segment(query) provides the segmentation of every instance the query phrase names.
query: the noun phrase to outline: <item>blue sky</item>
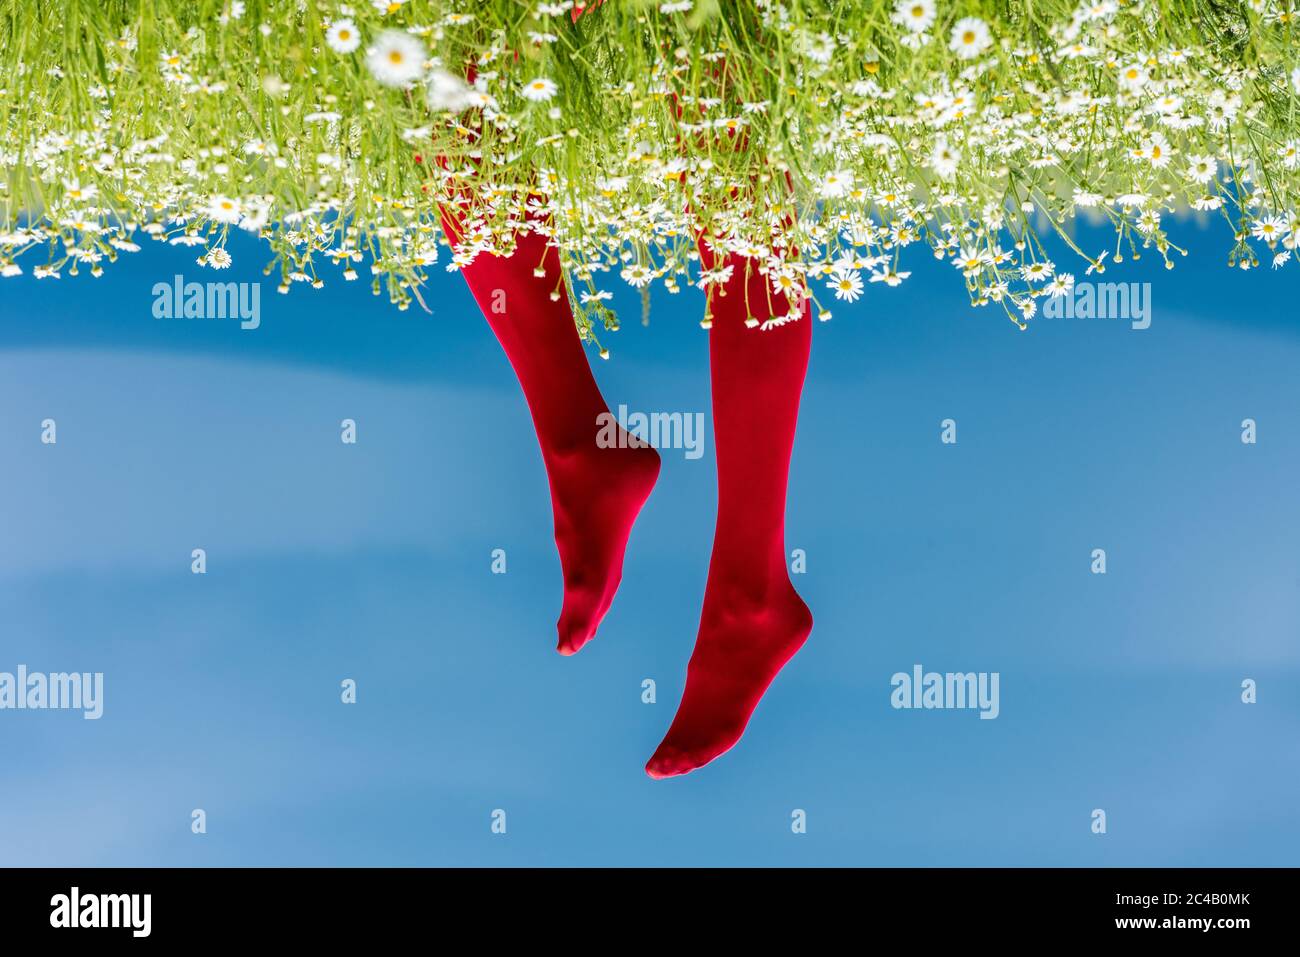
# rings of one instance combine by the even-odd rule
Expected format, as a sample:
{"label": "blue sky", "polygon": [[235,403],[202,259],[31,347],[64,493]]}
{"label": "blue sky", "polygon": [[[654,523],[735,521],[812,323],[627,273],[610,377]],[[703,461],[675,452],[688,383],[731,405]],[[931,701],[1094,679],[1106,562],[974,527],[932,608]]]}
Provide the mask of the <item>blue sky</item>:
{"label": "blue sky", "polygon": [[[808,573],[794,578],[817,623],[806,647],[778,678],[735,751],[686,779],[652,782],[641,769],[671,720],[696,632],[716,503],[711,435],[699,460],[672,451],[632,538],[622,590],[596,641],[572,660],[553,652],[561,591],[544,471],[516,380],[457,275],[431,277],[432,315],[397,312],[359,283],[263,294],[261,328],[153,319],[151,286],[174,276],[257,281],[266,251],[240,241],[234,270],[204,276],[188,253],[151,247],[92,278],[0,281],[0,616],[0,670],[104,671],[104,718],[85,722],[76,713],[0,711],[0,864],[121,865],[437,864],[1294,865],[1300,855],[1300,550],[1300,338],[1295,271],[1230,272],[1222,233],[1186,224],[1192,254],[1168,273],[1152,255],[1105,278],[1153,283],[1152,327],[1063,318],[1020,333],[996,311],[971,309],[955,271],[919,252],[903,287],[880,289],[817,327],[791,479],[786,544],[807,551]],[[648,330],[633,296],[597,375],[609,404],[644,410],[710,411],[700,296],[656,296]],[[1002,713],[990,722],[969,711],[894,711],[889,677],[918,663],[936,671],[999,671]],[[58,420],[58,445],[40,444],[40,420]],[[192,548],[207,549],[208,575],[190,574]],[[490,574],[491,549],[507,549],[508,574]],[[1090,552],[1105,547],[1109,573],[1090,575]],[[339,702],[339,681],[358,681],[358,704]],[[358,444],[339,442],[341,419],[358,421]],[[943,418],[958,421],[958,444],[939,443]],[[1107,810],[1108,834],[1090,833],[1091,809]],[[1239,441],[1243,418],[1258,420],[1258,444]],[[190,833],[191,809],[207,811],[208,834]],[[1258,681],[1259,703],[1240,703],[1240,682]],[[507,810],[507,834],[489,832],[494,808]],[[808,833],[790,833],[794,808],[807,811]],[[640,702],[645,677],[658,682],[657,704]]]}

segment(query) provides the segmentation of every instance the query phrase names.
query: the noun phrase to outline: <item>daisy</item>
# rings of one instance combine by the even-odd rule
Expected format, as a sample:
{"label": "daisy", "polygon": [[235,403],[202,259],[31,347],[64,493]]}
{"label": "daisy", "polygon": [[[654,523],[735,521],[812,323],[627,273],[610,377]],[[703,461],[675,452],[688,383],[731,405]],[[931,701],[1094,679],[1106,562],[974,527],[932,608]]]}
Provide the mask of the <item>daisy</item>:
{"label": "daisy", "polygon": [[936,142],[935,147],[930,159],[930,166],[941,179],[950,179],[955,175],[959,161],[959,155],[955,149],[950,146],[945,138],[940,137]]}
{"label": "daisy", "polygon": [[639,264],[634,264],[623,268],[620,273],[621,278],[630,285],[636,288],[644,287],[653,277],[652,273],[646,266]]}
{"label": "daisy", "polygon": [[1172,94],[1165,94],[1155,101],[1148,110],[1167,118],[1175,117],[1181,111],[1184,101],[1182,97]]}
{"label": "daisy", "polygon": [[910,276],[910,271],[906,272],[897,272],[892,269],[888,269],[878,272],[873,272],[870,278],[870,282],[874,283],[879,282],[883,282],[892,287],[899,285],[902,281]]}
{"label": "daisy", "polygon": [[1294,250],[1300,247],[1300,214],[1293,213],[1288,224],[1288,231],[1281,244],[1288,249]]}
{"label": "daisy", "polygon": [[233,224],[239,222],[243,215],[236,201],[228,197],[218,195],[211,198],[206,209],[207,216],[216,222]]}
{"label": "daisy", "polygon": [[397,30],[385,30],[367,54],[367,66],[380,84],[391,87],[406,87],[418,78],[423,71],[426,54],[423,44],[416,38],[405,32]]}
{"label": "daisy", "polygon": [[93,185],[82,185],[79,180],[73,179],[64,182],[65,196],[70,199],[78,201],[83,201],[91,199],[95,197],[97,193],[97,188]]}
{"label": "daisy", "polygon": [[1060,298],[1070,293],[1074,285],[1074,276],[1069,273],[1064,273],[1058,275],[1049,283],[1044,287],[1044,291],[1053,298]]}
{"label": "daisy", "polygon": [[806,49],[806,55],[816,63],[822,65],[829,64],[834,55],[835,39],[824,32],[817,36],[815,40],[809,43]]}
{"label": "daisy", "polygon": [[820,190],[820,195],[824,198],[839,198],[844,196],[852,189],[854,180],[852,172],[847,170],[835,170],[825,175]]}
{"label": "daisy", "polygon": [[1213,157],[1204,155],[1193,155],[1188,157],[1188,167],[1187,174],[1194,181],[1200,183],[1206,183],[1217,174],[1217,162]]}
{"label": "daisy", "polygon": [[1265,241],[1271,248],[1283,235],[1287,229],[1286,221],[1280,216],[1258,218],[1251,226],[1252,237]]}
{"label": "daisy", "polygon": [[799,320],[802,316],[798,311],[792,309],[784,315],[778,316],[774,316],[762,322],[760,331],[768,331]]}
{"label": "daisy", "polygon": [[1167,166],[1175,151],[1170,145],[1162,133],[1155,131],[1143,145],[1137,155],[1146,159],[1154,168],[1162,168]]}
{"label": "daisy", "polygon": [[734,269],[734,265],[727,265],[709,270],[702,271],[697,284],[702,290],[714,285],[718,286],[725,285],[731,278]]}
{"label": "daisy", "polygon": [[850,303],[854,302],[862,295],[863,283],[857,271],[837,271],[834,278],[827,284],[827,288],[834,291],[836,299],[846,301]]}
{"label": "daisy", "polygon": [[1089,20],[1104,19],[1114,14],[1118,9],[1118,4],[1112,0],[1101,0],[1101,2],[1092,3],[1082,8],[1082,19]]}
{"label": "daisy", "polygon": [[1089,57],[1093,56],[1097,52],[1096,48],[1081,42],[1078,41],[1060,48],[1057,53],[1064,58],[1071,59]]}
{"label": "daisy", "polygon": [[1206,106],[1206,112],[1211,130],[1218,131],[1224,129],[1229,122],[1234,119],[1241,106],[1241,99],[1239,95],[1226,93],[1220,89],[1215,89],[1208,99]]}
{"label": "daisy", "polygon": [[426,97],[429,107],[436,111],[459,112],[471,104],[470,89],[462,80],[442,69],[434,69],[428,79]]}
{"label": "daisy", "polygon": [[797,273],[788,267],[773,271],[770,275],[773,294],[791,297],[796,297],[800,295],[800,284],[797,278]]}
{"label": "daisy", "polygon": [[975,17],[966,17],[958,21],[953,27],[950,38],[949,47],[961,59],[973,59],[990,46],[992,41],[988,26],[982,19]]}
{"label": "daisy", "polygon": [[349,54],[356,50],[360,44],[360,35],[355,25],[351,20],[344,19],[332,23],[326,33],[326,42],[333,51],[340,54]]}
{"label": "daisy", "polygon": [[962,271],[964,276],[969,277],[976,275],[981,272],[990,261],[988,254],[983,251],[964,250],[953,261],[953,265]]}
{"label": "daisy", "polygon": [[527,83],[523,88],[522,93],[525,98],[534,102],[543,102],[548,101],[554,97],[558,89],[554,81],[544,77],[539,77]]}
{"label": "daisy", "polygon": [[206,265],[214,269],[224,269],[229,267],[232,262],[232,258],[228,252],[223,248],[214,248],[205,255],[197,260],[198,265]]}
{"label": "daisy", "polygon": [[1138,63],[1134,62],[1126,65],[1121,68],[1118,75],[1119,86],[1127,92],[1134,93],[1140,90],[1147,82],[1149,78],[1143,67]]}
{"label": "daisy", "polygon": [[1022,271],[1022,275],[1025,280],[1031,282],[1039,282],[1048,279],[1052,274],[1054,269],[1053,264],[1049,261],[1043,260],[1023,267]]}
{"label": "daisy", "polygon": [[934,0],[900,0],[896,5],[893,17],[894,22],[906,27],[911,33],[918,34],[924,32],[932,25],[936,17],[936,8]]}
{"label": "daisy", "polygon": [[1149,235],[1155,232],[1159,229],[1161,218],[1159,212],[1149,209],[1142,212],[1138,219],[1136,224],[1139,231],[1144,234]]}

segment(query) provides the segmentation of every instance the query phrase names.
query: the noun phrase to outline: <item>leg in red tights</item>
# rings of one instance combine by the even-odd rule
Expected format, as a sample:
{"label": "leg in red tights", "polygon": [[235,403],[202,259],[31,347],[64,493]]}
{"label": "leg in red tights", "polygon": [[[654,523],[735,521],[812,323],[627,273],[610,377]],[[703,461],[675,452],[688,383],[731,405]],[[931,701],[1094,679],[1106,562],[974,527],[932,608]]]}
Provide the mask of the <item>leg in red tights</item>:
{"label": "leg in red tights", "polygon": [[[756,705],[778,672],[803,644],[812,627],[812,616],[791,585],[785,560],[784,521],[787,481],[800,397],[810,354],[811,322],[806,303],[798,320],[766,330],[745,327],[749,315],[762,321],[790,313],[786,297],[771,292],[767,278],[757,274],[757,263],[731,254],[726,261],[735,268],[729,281],[711,296],[710,358],[719,494],[717,523],[697,643],[688,667],[684,696],[669,731],[645,769],[654,778],[685,774],[716,758],[738,742]],[[705,264],[714,263],[710,250],[700,248]]]}
{"label": "leg in red tights", "polygon": [[[515,252],[505,259],[482,253],[462,271],[479,306],[501,344],[521,384],[535,426],[550,486],[556,537],[564,579],[564,601],[558,624],[558,651],[572,655],[593,637],[612,601],[621,578],[624,555],[632,525],[656,481],[660,464],[657,451],[632,440],[604,449],[597,444],[597,434],[609,411],[592,375],[566,295],[552,301],[551,293],[563,289],[559,257],[539,233],[519,234]],[[443,221],[447,237],[459,236],[455,223]]]}

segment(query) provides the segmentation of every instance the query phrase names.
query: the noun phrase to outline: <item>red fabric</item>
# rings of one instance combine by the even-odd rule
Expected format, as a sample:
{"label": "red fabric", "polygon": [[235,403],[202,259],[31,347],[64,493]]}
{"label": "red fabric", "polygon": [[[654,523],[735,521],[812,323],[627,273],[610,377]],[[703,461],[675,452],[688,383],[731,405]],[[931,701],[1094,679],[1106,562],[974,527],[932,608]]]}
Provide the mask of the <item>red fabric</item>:
{"label": "red fabric", "polygon": [[[708,578],[696,646],[689,663],[683,699],[667,734],[646,767],[648,775],[658,778],[690,772],[731,748],[740,738],[756,705],[778,672],[803,644],[812,627],[811,615],[791,584],[786,565],[784,526],[787,481],[801,393],[810,355],[811,321],[806,302],[797,321],[766,330],[744,326],[748,314],[760,320],[789,313],[786,297],[771,292],[768,278],[758,275],[756,262],[746,279],[744,258],[732,255],[725,261],[735,269],[729,282],[711,297],[710,360],[719,505]],[[709,250],[700,248],[706,267],[715,262]]]}
{"label": "red fabric", "polygon": [[[533,419],[550,486],[557,544],[564,578],[564,602],[557,626],[559,652],[572,655],[593,637],[612,601],[621,578],[624,555],[631,528],[657,477],[660,461],[655,449],[634,445],[620,427],[621,447],[599,448],[597,440],[602,415],[610,412],[593,378],[564,290],[558,254],[538,233],[520,234],[514,255],[503,259],[483,253],[461,271],[519,379]],[[444,229],[448,237],[458,236],[458,229],[443,216]],[[558,303],[549,297],[556,289],[562,293]],[[543,278],[533,275],[539,265],[545,270]]]}
{"label": "red fabric", "polygon": [[576,2],[571,12],[572,21],[575,22],[586,12],[593,9],[597,6],[604,2],[604,0],[595,0],[595,2]]}

